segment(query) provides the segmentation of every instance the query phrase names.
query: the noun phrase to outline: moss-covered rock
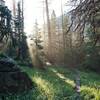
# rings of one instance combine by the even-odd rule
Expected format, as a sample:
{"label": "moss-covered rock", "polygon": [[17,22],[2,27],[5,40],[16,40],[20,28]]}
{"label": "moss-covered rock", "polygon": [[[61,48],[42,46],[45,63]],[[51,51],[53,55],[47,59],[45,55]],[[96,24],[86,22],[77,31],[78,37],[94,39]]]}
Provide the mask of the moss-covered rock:
{"label": "moss-covered rock", "polygon": [[12,94],[16,93],[14,94],[24,92],[29,90],[32,89],[33,85],[32,81],[31,80],[26,73],[21,71],[20,67],[15,63],[15,61],[10,58],[4,57],[0,59],[0,93],[8,94],[11,93],[9,94],[14,93]]}

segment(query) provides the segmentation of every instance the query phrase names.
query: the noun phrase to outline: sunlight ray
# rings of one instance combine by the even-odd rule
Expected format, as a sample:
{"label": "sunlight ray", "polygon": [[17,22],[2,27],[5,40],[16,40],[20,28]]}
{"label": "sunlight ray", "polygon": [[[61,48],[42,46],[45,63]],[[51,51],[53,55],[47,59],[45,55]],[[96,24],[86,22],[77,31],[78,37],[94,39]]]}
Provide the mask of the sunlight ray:
{"label": "sunlight ray", "polygon": [[73,81],[70,79],[66,77],[62,74],[58,72],[54,69],[51,69],[58,77],[62,79],[67,83],[74,87],[75,85],[74,81]]}

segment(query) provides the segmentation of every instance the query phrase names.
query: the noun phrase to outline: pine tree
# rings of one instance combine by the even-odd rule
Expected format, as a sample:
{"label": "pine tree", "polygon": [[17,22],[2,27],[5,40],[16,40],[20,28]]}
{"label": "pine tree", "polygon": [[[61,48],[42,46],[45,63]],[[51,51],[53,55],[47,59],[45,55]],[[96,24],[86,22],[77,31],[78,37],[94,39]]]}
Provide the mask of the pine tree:
{"label": "pine tree", "polygon": [[44,58],[44,54],[43,56],[44,52],[43,54],[43,48],[42,41],[43,43],[42,39],[41,32],[39,28],[38,29],[38,24],[36,19],[35,26],[34,25],[35,29],[35,41],[34,39],[35,45],[35,56],[34,54],[35,57],[34,58],[33,65],[39,68],[42,68],[43,70],[44,66],[44,60],[43,62]]}

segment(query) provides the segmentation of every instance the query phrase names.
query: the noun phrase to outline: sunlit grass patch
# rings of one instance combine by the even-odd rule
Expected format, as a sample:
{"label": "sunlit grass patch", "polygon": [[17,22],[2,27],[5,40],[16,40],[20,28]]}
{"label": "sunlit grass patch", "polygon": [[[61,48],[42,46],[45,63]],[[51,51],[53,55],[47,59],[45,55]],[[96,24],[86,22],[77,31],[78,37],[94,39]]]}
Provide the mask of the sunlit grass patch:
{"label": "sunlit grass patch", "polygon": [[[26,71],[30,71],[28,72],[27,72],[33,81],[37,86],[37,88],[40,92],[42,95],[43,97],[44,95],[47,99],[48,100],[59,100],[63,99],[61,100],[65,99],[65,100],[74,93],[76,92],[74,91],[73,90],[73,86],[71,84],[73,83],[70,83],[74,81],[71,80],[66,78],[65,80],[65,77],[62,75],[60,75],[60,72],[57,76],[56,73],[54,73],[48,68],[44,71],[37,69],[33,69],[33,72],[32,69],[28,68],[30,69],[27,68],[25,69],[23,70]],[[64,77],[64,80],[61,78]]]}
{"label": "sunlit grass patch", "polygon": [[54,90],[52,84],[45,80],[40,77],[33,77],[33,81],[36,83],[38,88],[41,92],[41,94],[42,92],[44,96],[45,95],[48,99],[49,100],[53,100],[54,94]]}
{"label": "sunlit grass patch", "polygon": [[75,85],[74,81],[66,77],[62,74],[58,72],[56,71],[58,70],[52,69],[51,69],[57,76],[65,81],[65,82],[74,87]]}
{"label": "sunlit grass patch", "polygon": [[[76,96],[76,93],[74,88],[73,87],[75,86],[75,82],[74,81],[75,75],[74,71],[66,68],[60,67],[51,67],[53,66],[46,68],[46,70],[42,70],[34,68],[22,67],[22,70],[26,72],[30,77],[32,80],[36,85],[35,89],[34,90],[33,94],[31,94],[35,99],[33,100],[75,100]],[[100,100],[100,90],[99,88],[100,84],[99,86],[100,80],[99,75],[91,72],[90,73],[88,72],[89,73],[82,71],[80,71],[81,85],[81,90],[80,97],[81,95],[81,100]]]}
{"label": "sunlit grass patch", "polygon": [[93,88],[85,86],[82,86],[81,89],[81,97],[85,100],[100,100],[100,90],[98,89]]}

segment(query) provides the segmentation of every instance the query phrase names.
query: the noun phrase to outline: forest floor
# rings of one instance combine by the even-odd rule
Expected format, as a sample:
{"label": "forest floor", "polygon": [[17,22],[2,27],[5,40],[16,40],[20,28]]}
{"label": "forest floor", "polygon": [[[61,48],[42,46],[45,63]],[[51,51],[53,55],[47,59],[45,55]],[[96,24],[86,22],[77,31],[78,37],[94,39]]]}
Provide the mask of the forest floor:
{"label": "forest floor", "polygon": [[22,94],[14,96],[9,96],[7,100],[100,100],[100,78],[99,74],[93,73],[95,72],[85,71],[79,71],[80,73],[81,86],[80,99],[76,99],[76,92],[74,86],[75,88],[75,81],[74,83],[75,77],[75,72],[72,70],[67,68],[61,67],[56,67],[54,66],[48,67],[44,70],[42,70],[34,68],[30,68],[26,66],[24,66],[20,68],[28,74],[31,79],[32,79],[34,87],[32,90]]}
{"label": "forest floor", "polygon": [[[77,100],[76,98],[76,94],[77,96],[74,86],[75,88],[75,81],[74,83],[75,78],[75,74],[74,70],[68,69],[69,68],[59,67],[48,67],[44,70],[42,70],[34,68],[29,68],[25,66],[21,68],[23,69],[22,70],[26,72],[35,84],[35,88],[32,90],[26,95],[21,97],[22,98],[24,97],[25,99],[23,100]],[[78,71],[80,72],[81,88],[80,96],[80,100],[100,100],[100,76],[97,74],[93,72],[87,71]]]}

